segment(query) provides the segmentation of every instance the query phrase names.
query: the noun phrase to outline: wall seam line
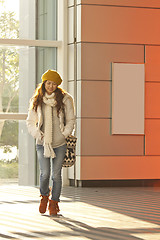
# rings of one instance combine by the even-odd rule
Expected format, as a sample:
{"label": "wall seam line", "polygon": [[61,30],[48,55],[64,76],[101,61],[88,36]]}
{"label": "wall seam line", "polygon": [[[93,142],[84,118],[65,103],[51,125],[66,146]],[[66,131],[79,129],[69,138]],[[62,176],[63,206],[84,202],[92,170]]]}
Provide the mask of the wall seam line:
{"label": "wall seam line", "polygon": [[113,7],[128,8],[134,8],[138,9],[136,8],[141,9],[147,9],[160,10],[160,7],[151,7],[137,6],[131,6],[125,5],[127,6],[123,5],[111,5],[107,4],[109,5],[103,4],[94,4],[80,3],[81,4],[77,4],[77,6],[93,6],[108,7]]}

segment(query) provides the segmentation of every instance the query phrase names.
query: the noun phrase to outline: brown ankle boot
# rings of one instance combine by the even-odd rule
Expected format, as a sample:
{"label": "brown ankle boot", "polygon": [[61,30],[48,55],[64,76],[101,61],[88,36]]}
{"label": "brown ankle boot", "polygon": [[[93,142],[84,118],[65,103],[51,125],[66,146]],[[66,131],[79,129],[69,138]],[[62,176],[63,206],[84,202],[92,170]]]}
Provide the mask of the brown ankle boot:
{"label": "brown ankle boot", "polygon": [[39,208],[39,212],[41,213],[45,213],[46,211],[49,198],[49,196],[45,196],[41,195],[42,199],[41,197],[41,200]]}
{"label": "brown ankle boot", "polygon": [[61,212],[60,211],[58,204],[58,201],[56,201],[56,208],[57,212]]}
{"label": "brown ankle boot", "polygon": [[49,211],[49,215],[57,215],[57,211],[58,213],[60,211],[58,205],[58,201],[53,200],[49,200],[49,205],[48,209]]}

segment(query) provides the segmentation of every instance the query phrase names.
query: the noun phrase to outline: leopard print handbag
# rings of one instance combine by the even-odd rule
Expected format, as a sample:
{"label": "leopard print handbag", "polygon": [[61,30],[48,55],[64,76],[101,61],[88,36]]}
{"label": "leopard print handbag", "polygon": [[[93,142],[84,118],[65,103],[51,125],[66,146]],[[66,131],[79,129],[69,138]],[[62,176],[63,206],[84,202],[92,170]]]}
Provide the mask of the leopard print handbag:
{"label": "leopard print handbag", "polygon": [[64,159],[64,161],[62,165],[64,167],[70,167],[74,165],[76,160],[76,152],[75,154],[76,144],[77,138],[75,136],[71,135],[67,137],[66,140],[67,148],[66,153]]}
{"label": "leopard print handbag", "polygon": [[[75,149],[76,151],[76,146],[77,138],[75,136],[71,135],[70,135],[66,138],[67,150],[66,148],[66,153],[64,159],[64,163],[63,161],[62,167],[70,167],[74,165],[76,160],[76,154]],[[64,107],[62,108],[64,115],[64,125],[66,125],[66,120]]]}

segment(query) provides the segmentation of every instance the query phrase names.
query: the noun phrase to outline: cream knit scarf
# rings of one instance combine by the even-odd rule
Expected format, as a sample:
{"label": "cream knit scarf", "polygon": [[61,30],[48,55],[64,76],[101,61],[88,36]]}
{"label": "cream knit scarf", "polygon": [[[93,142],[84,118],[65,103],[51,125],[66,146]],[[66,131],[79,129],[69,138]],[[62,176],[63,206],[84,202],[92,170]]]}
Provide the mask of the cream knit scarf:
{"label": "cream knit scarf", "polygon": [[45,119],[44,124],[44,157],[50,157],[55,158],[56,156],[52,146],[52,134],[53,128],[52,130],[53,123],[52,114],[53,108],[51,107],[55,107],[57,103],[55,99],[55,94],[54,92],[50,95],[49,96],[46,92],[45,95],[43,98],[43,102],[45,103],[44,118]]}

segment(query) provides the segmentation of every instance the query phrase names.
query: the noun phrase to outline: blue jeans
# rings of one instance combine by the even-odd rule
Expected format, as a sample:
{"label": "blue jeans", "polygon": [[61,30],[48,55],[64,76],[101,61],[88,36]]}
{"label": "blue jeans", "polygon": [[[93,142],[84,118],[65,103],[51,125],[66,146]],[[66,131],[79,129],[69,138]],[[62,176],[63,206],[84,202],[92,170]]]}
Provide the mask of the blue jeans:
{"label": "blue jeans", "polygon": [[[52,194],[51,199],[56,201],[60,201],[60,197],[62,184],[61,169],[62,171],[62,163],[63,163],[66,150],[66,143],[65,145],[55,148],[53,148],[56,155],[56,157],[54,158],[52,158],[52,178],[53,182],[52,189]],[[50,158],[45,158],[44,155],[44,149],[43,145],[39,145],[37,144],[36,146],[37,154],[39,162],[40,172],[40,194],[43,195],[47,196],[49,195],[49,191],[50,169],[51,168],[50,165],[51,165]]]}

